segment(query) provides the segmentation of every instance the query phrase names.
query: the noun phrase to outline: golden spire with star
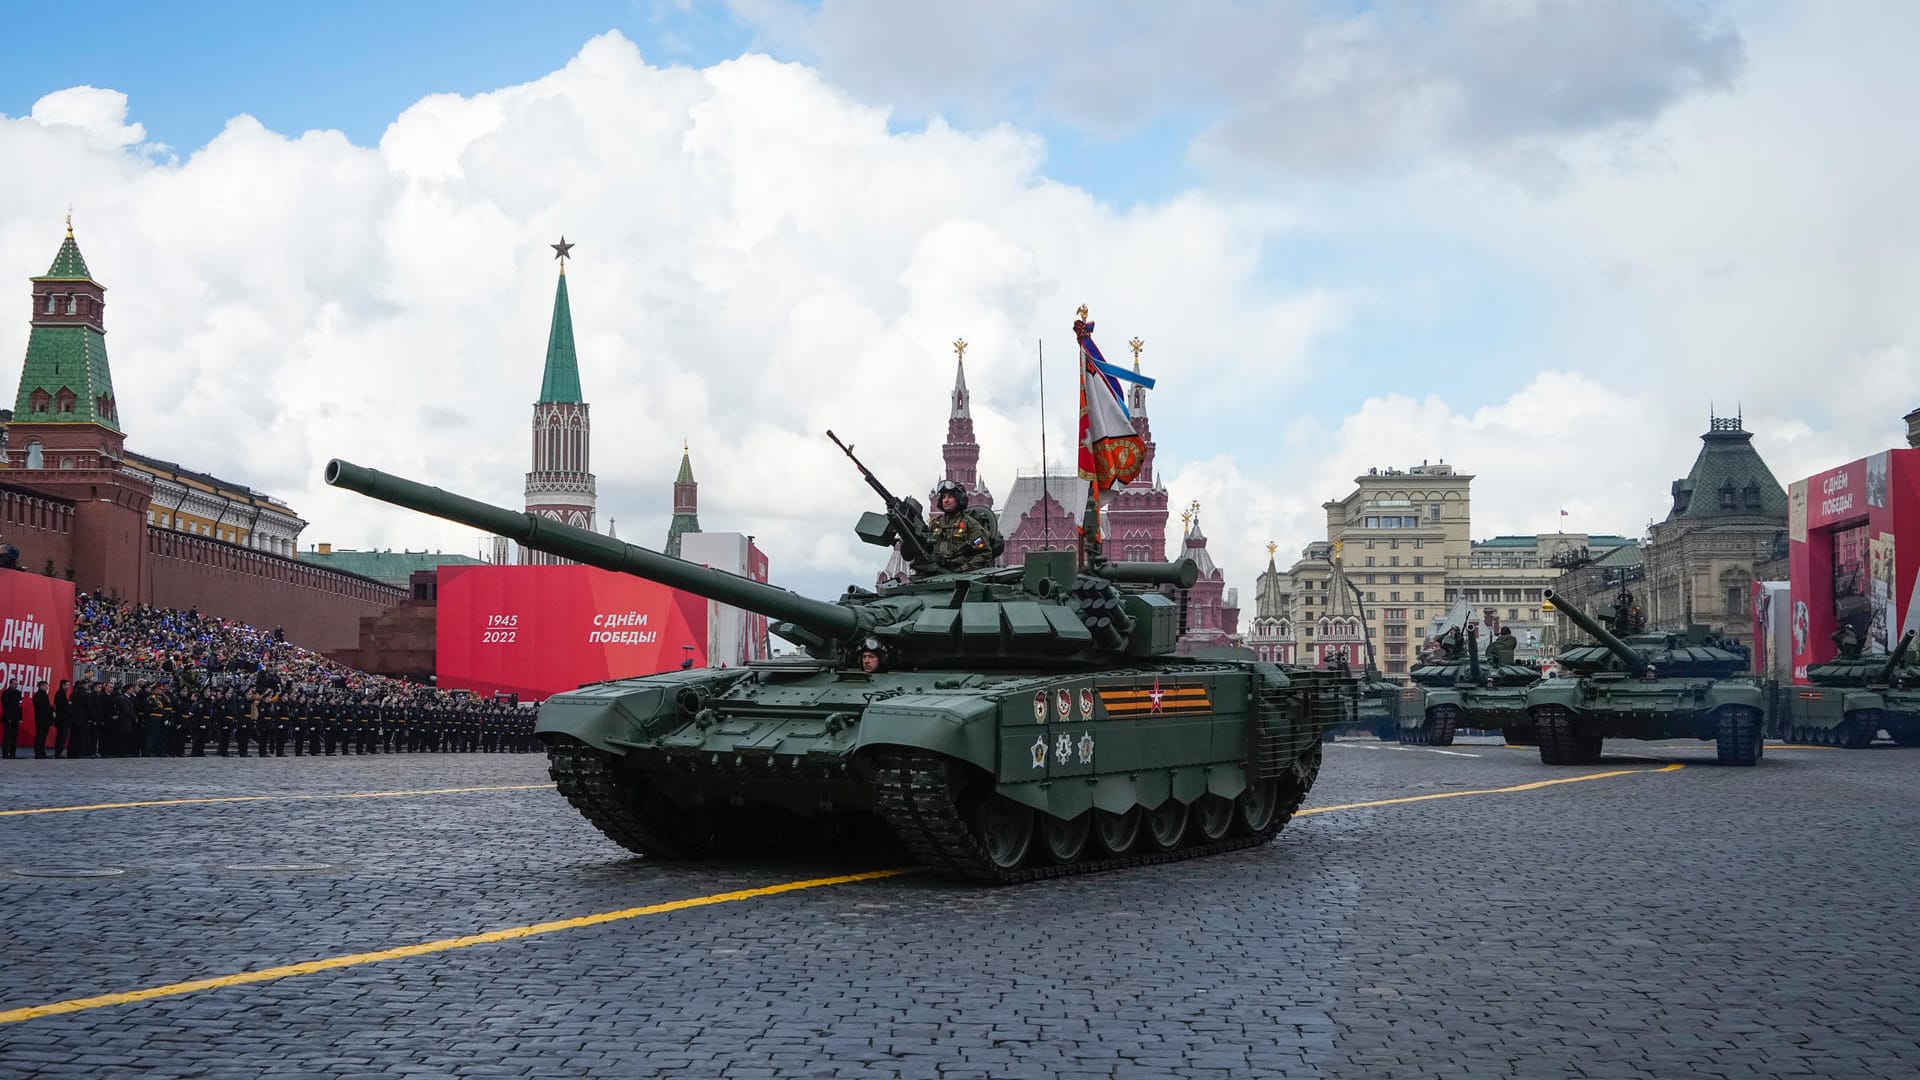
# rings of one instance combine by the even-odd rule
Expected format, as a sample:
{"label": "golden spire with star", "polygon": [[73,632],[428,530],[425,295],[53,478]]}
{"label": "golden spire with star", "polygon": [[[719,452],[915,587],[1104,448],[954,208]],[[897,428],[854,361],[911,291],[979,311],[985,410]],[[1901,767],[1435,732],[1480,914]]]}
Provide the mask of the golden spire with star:
{"label": "golden spire with star", "polygon": [[560,261],[560,273],[564,276],[566,269],[566,261],[570,256],[571,247],[577,246],[566,241],[563,234],[557,244],[548,245],[556,251],[555,258]]}

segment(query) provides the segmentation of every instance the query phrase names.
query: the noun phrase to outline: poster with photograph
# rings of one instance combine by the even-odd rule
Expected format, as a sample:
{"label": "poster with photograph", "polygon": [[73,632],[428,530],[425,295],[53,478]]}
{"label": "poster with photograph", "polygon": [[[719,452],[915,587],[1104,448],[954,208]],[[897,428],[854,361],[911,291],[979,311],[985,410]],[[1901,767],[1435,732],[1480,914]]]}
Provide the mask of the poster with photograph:
{"label": "poster with photograph", "polygon": [[1808,521],[1808,479],[1791,482],[1788,488],[1788,529],[1790,542],[1805,543],[1807,539]]}
{"label": "poster with photograph", "polygon": [[1870,541],[1870,568],[1869,591],[1870,619],[1865,648],[1872,652],[1889,652],[1897,635],[1894,624],[1895,538],[1892,533],[1880,533]]}
{"label": "poster with photograph", "polygon": [[1890,456],[1889,452],[1884,451],[1866,458],[1865,479],[1865,502],[1870,507],[1886,507],[1888,497]]}

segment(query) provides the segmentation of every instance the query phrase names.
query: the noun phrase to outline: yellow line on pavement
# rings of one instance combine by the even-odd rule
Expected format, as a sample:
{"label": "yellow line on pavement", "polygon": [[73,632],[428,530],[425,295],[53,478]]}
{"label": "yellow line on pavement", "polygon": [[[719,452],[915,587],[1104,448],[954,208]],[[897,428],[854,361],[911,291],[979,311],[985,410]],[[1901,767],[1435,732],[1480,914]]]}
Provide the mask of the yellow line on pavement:
{"label": "yellow line on pavement", "polygon": [[236,796],[136,801],[55,807],[0,810],[0,817],[131,808],[184,805],[281,801],[388,798],[481,792],[550,789],[553,783],[366,792]]}
{"label": "yellow line on pavement", "polygon": [[1397,805],[1452,798],[1524,792],[1560,785],[1638,774],[1673,772],[1685,767],[1679,763],[1672,763],[1658,768],[1619,770],[1565,777],[1500,788],[1456,791],[1303,809],[1296,812],[1296,817],[1339,811]]}
{"label": "yellow line on pavement", "polygon": [[[917,866],[795,881],[491,931],[425,943],[326,958],[123,992],[69,999],[48,1004],[0,1011],[0,1024],[274,980],[335,969],[409,958],[684,910],[830,886],[876,880],[919,871]],[[1502,788],[1448,792],[1303,809],[1296,816],[1472,796],[1526,792],[1566,784],[1639,774],[1672,772],[1684,767],[1676,762],[1658,768],[1618,770],[1551,779]],[[444,789],[440,792],[397,792],[339,796],[292,796],[286,798],[364,797],[498,789]]]}
{"label": "yellow line on pavement", "polygon": [[380,950],[339,956],[129,991],[65,1000],[37,1006],[0,1011],[1,1024],[240,985],[271,981],[315,972],[426,955],[695,908],[747,900],[791,892],[891,877],[912,872],[919,868],[900,868],[789,882],[648,905]]}

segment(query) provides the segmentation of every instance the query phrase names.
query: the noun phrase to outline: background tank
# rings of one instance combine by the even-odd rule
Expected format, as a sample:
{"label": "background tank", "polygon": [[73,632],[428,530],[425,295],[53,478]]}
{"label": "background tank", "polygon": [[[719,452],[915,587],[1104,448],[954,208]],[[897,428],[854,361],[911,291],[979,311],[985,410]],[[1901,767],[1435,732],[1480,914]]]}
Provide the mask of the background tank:
{"label": "background tank", "polygon": [[1905,659],[1911,653],[1916,631],[1908,630],[1890,654],[1864,654],[1856,644],[1843,644],[1833,660],[1807,667],[1808,686],[1783,687],[1784,716],[1777,718],[1780,737],[1799,742],[1856,749],[1868,747],[1884,728],[1903,745],[1914,745],[1918,734],[1908,721],[1912,708],[1900,708],[1914,695],[1895,686]]}
{"label": "background tank", "polygon": [[[667,857],[727,850],[766,836],[818,836],[850,821],[878,818],[930,869],[956,878],[993,883],[1229,850],[1268,842],[1300,806],[1319,771],[1322,730],[1339,718],[1355,681],[1350,675],[1234,659],[1188,659],[1172,655],[1179,622],[1175,602],[1148,587],[1195,581],[1194,563],[1097,563],[1080,572],[1075,552],[1033,552],[1021,567],[923,576],[877,593],[852,587],[838,602],[820,601],[533,516],[493,506],[336,460],[326,470],[327,483],[512,538],[526,548],[662,583],[768,616],[774,631],[807,654],[730,669],[692,669],[593,684],[547,699],[536,722],[558,789],[593,824],[632,852]],[[870,513],[855,531],[868,542],[891,544],[901,524]],[[854,666],[853,652],[870,640],[884,653],[885,669],[869,674]]]}
{"label": "background tank", "polygon": [[1409,674],[1415,685],[1402,697],[1397,727],[1398,740],[1404,744],[1450,746],[1457,731],[1468,729],[1499,729],[1506,742],[1517,745],[1533,744],[1532,720],[1528,711],[1526,688],[1541,679],[1538,670],[1518,663],[1494,663],[1484,660],[1479,648],[1477,625],[1468,624],[1464,643],[1453,644],[1438,662],[1416,665]]}
{"label": "background tank", "polygon": [[1696,631],[1685,634],[1640,633],[1632,595],[1623,590],[1603,623],[1582,612],[1548,589],[1544,598],[1600,644],[1571,646],[1557,657],[1558,665],[1572,677],[1540,681],[1528,690],[1527,706],[1533,720],[1544,764],[1582,764],[1598,760],[1604,738],[1655,740],[1692,738],[1715,743],[1722,764],[1751,766],[1761,758],[1765,731],[1765,694],[1747,672],[1746,650]]}
{"label": "background tank", "polygon": [[[1374,665],[1369,662],[1347,689],[1346,707],[1339,721],[1324,733],[1329,741],[1335,733],[1372,735],[1383,741],[1392,741],[1395,737],[1398,702],[1403,692],[1400,685],[1384,678]],[[1327,668],[1342,678],[1350,672],[1343,657],[1336,652]]]}

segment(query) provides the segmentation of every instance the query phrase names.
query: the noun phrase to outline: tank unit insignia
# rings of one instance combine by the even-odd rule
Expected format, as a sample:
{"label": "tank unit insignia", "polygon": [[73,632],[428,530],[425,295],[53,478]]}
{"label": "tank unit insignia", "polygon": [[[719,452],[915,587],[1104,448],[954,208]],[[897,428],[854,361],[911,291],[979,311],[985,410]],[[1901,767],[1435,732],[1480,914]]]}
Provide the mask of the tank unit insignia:
{"label": "tank unit insignia", "polygon": [[1044,736],[1037,736],[1036,741],[1030,749],[1031,753],[1031,767],[1037,769],[1045,767],[1048,751],[1047,743]]}
{"label": "tank unit insignia", "polygon": [[1071,692],[1065,688],[1061,688],[1056,691],[1055,700],[1057,719],[1063,723],[1072,719],[1072,707]]}
{"label": "tank unit insignia", "polygon": [[1079,764],[1088,765],[1092,763],[1095,749],[1095,741],[1090,733],[1084,733],[1077,745]]}
{"label": "tank unit insignia", "polygon": [[1072,756],[1073,746],[1071,736],[1062,732],[1057,738],[1055,749],[1056,762],[1061,765],[1067,764]]}
{"label": "tank unit insignia", "polygon": [[1083,687],[1078,691],[1078,704],[1080,717],[1083,721],[1092,719],[1094,698],[1091,688]]}
{"label": "tank unit insignia", "polygon": [[1044,723],[1047,718],[1047,695],[1045,691],[1041,691],[1034,694],[1033,705],[1034,720],[1039,723]]}
{"label": "tank unit insignia", "polygon": [[1205,685],[1164,686],[1157,683],[1151,688],[1102,688],[1098,693],[1109,719],[1151,715],[1197,715],[1212,712],[1210,696]]}

